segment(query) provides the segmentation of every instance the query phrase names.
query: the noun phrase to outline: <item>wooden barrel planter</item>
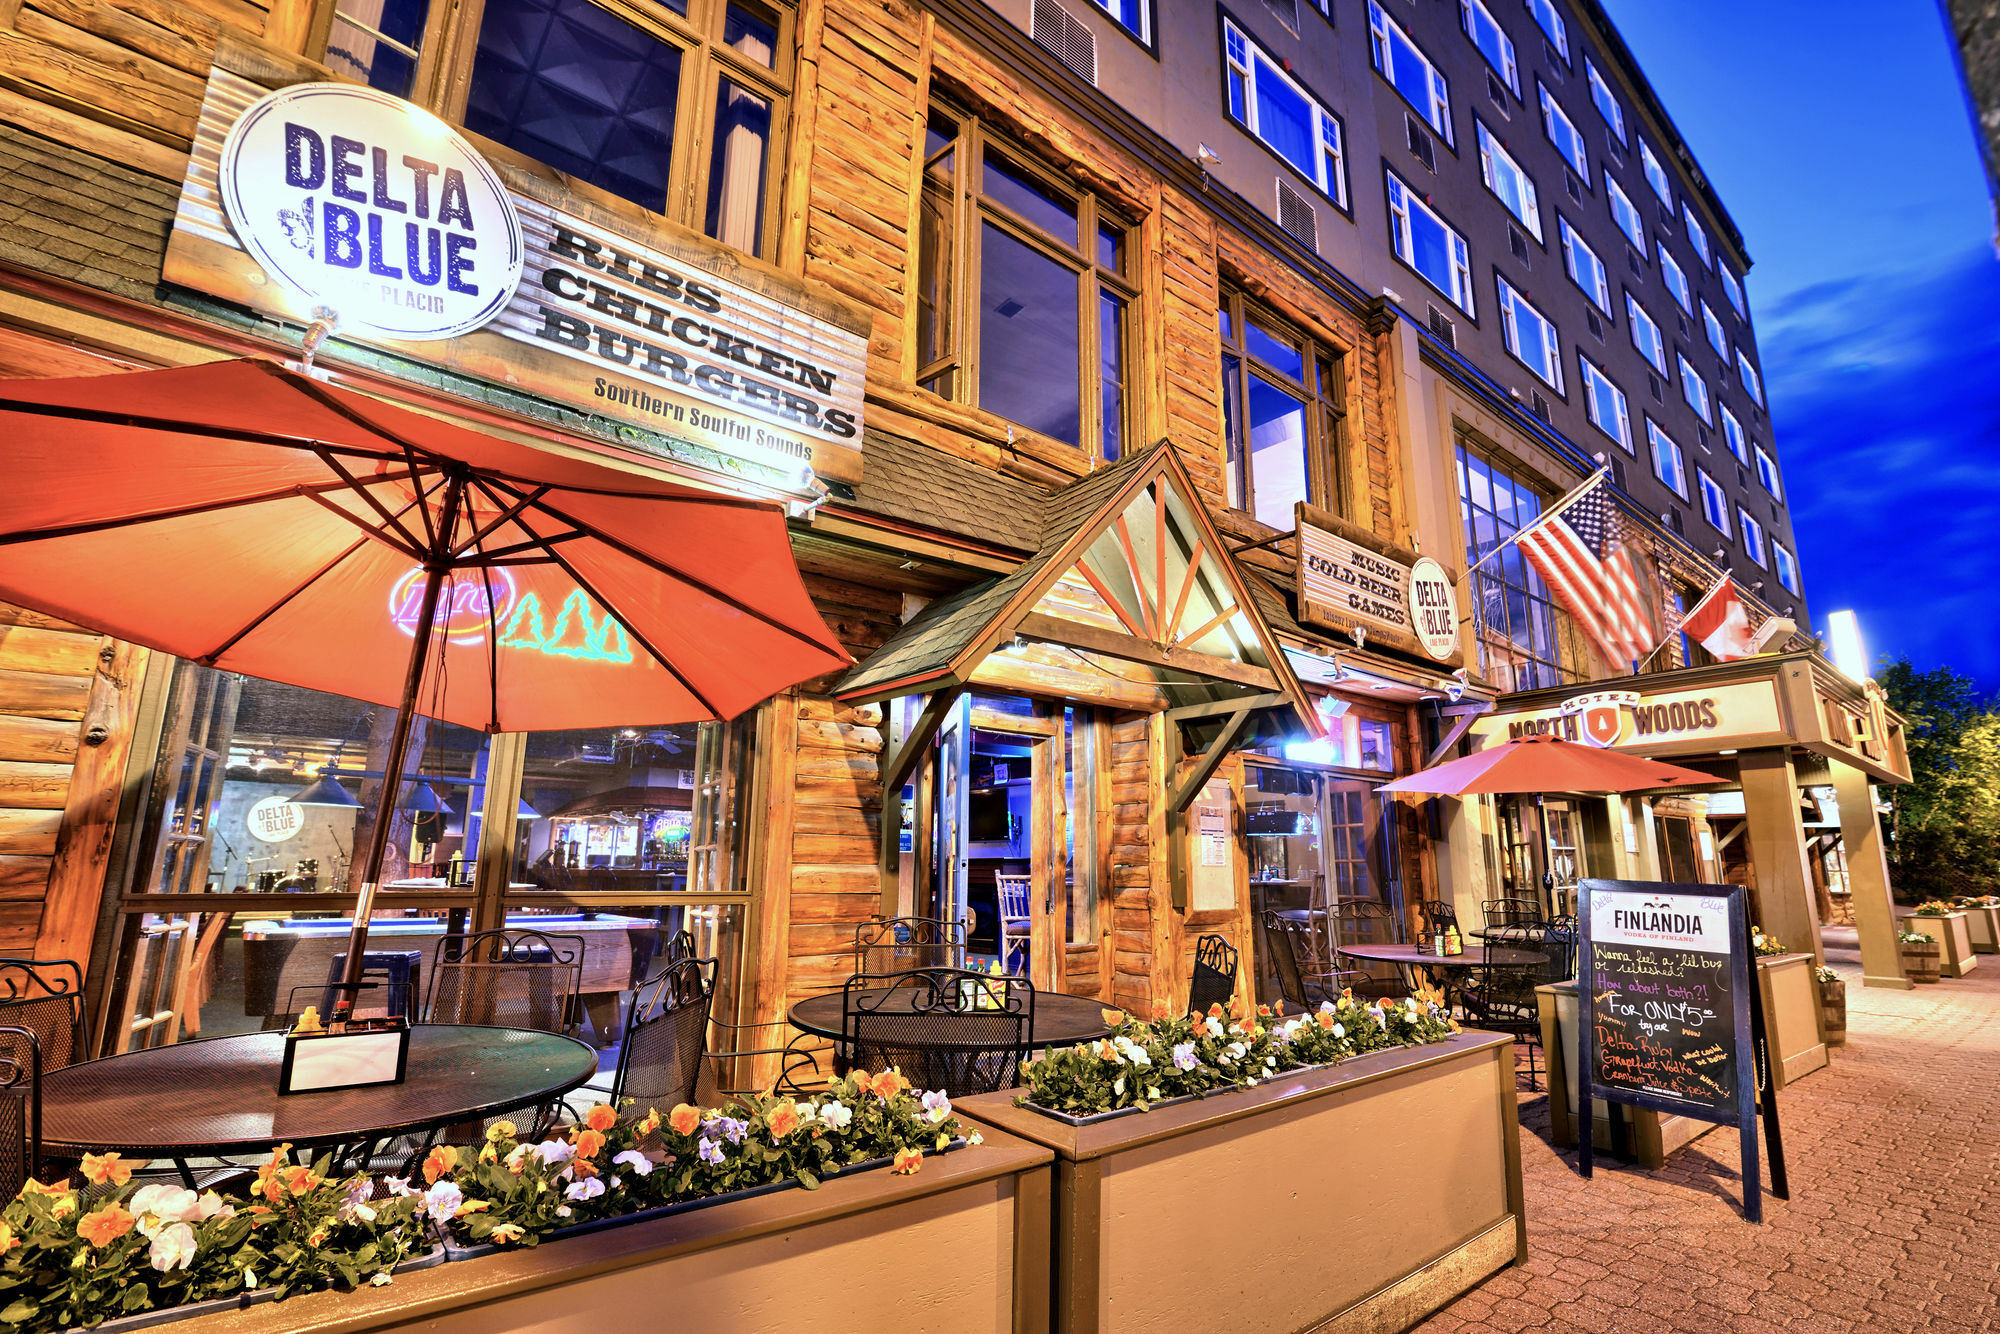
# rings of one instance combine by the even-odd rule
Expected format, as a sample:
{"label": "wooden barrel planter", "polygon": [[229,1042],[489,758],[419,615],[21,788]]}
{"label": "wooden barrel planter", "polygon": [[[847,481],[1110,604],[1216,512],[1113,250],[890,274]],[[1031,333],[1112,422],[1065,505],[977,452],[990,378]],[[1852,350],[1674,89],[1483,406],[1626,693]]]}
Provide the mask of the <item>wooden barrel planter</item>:
{"label": "wooden barrel planter", "polygon": [[1978,965],[1965,910],[1956,910],[1941,915],[1933,914],[1911,913],[1901,919],[1902,929],[1927,935],[1938,944],[1936,968],[1943,977],[1963,977]]}
{"label": "wooden barrel planter", "polygon": [[1940,981],[1943,943],[1936,939],[1928,939],[1922,942],[1903,940],[1900,944],[1901,956],[1905,973],[1913,983],[1936,983]]}
{"label": "wooden barrel planter", "polygon": [[1844,1045],[1846,1039],[1847,1021],[1845,980],[1836,978],[1832,980],[1821,980],[1816,983],[1819,993],[1824,1041],[1829,1046]]}

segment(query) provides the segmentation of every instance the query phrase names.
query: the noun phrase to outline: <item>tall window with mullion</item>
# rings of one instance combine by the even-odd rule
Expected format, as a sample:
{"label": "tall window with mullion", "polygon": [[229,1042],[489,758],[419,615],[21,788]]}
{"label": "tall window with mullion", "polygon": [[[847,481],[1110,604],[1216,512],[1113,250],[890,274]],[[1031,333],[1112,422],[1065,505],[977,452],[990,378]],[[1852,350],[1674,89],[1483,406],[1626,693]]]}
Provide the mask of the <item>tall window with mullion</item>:
{"label": "tall window with mullion", "polygon": [[1744,390],[1759,407],[1764,406],[1764,398],[1759,374],[1746,355],[1740,345],[1735,353],[1740,382]]}
{"label": "tall window with mullion", "polygon": [[1614,92],[1593,61],[1586,56],[1584,63],[1592,100],[1604,120],[1621,145],[1628,143],[1621,106]]}
{"label": "tall window with mullion", "polygon": [[1144,43],[1150,46],[1153,40],[1153,0],[1096,0],[1097,5],[1115,21]]}
{"label": "tall window with mullion", "polygon": [[1771,546],[1777,577],[1781,586],[1795,595],[1801,594],[1801,589],[1797,565],[1793,554],[1783,543],[1773,540]]}
{"label": "tall window with mullion", "polygon": [[1468,252],[1465,240],[1392,172],[1386,175],[1392,242],[1396,256],[1468,315],[1475,315],[1475,303],[1471,284]]}
{"label": "tall window with mullion", "polygon": [[1755,447],[1756,471],[1761,485],[1773,498],[1781,498],[1782,492],[1776,463],[1772,455],[1761,446]]}
{"label": "tall window with mullion", "polygon": [[1710,394],[1704,378],[1699,374],[1685,356],[1676,349],[1676,359],[1685,400],[1705,426],[1713,424]]}
{"label": "tall window with mullion", "polygon": [[1126,440],[1133,311],[1138,289],[1127,276],[1130,224],[1111,207],[1032,165],[1027,155],[991,141],[979,119],[937,108],[927,129],[924,185],[919,217],[914,334],[917,382],[929,391],[988,412],[1109,461],[1122,456]]}
{"label": "tall window with mullion", "polygon": [[1503,279],[1496,276],[1499,312],[1505,343],[1509,351],[1558,394],[1565,392],[1558,334],[1555,325]]}
{"label": "tall window with mullion", "polygon": [[325,63],[337,73],[404,99],[420,100],[419,72],[425,53],[435,45],[434,23],[438,18],[428,0],[340,0],[319,10],[323,30],[315,46],[324,53]]}
{"label": "tall window with mullion", "polygon": [[1350,517],[1345,492],[1345,380],[1341,350],[1289,329],[1286,324],[1238,293],[1226,292],[1219,311],[1229,503],[1275,529],[1293,529],[1296,503],[1302,501]]}
{"label": "tall window with mullion", "polygon": [[1607,203],[1614,222],[1643,258],[1646,238],[1643,221],[1628,195],[1607,168],[1603,175]]}
{"label": "tall window with mullion", "polygon": [[1628,324],[1633,345],[1659,373],[1665,374],[1667,368],[1665,342],[1660,328],[1628,291],[1626,297]]}
{"label": "tall window with mullion", "polygon": [[1729,507],[1724,490],[1706,470],[1698,467],[1696,473],[1704,517],[1711,526],[1726,536],[1729,532]]}
{"label": "tall window with mullion", "polygon": [[742,251],[763,254],[769,246],[776,196],[771,184],[791,80],[791,13],[753,0],[695,0],[606,8],[590,0],[485,0],[464,76],[440,75],[439,86],[465,89],[465,127],[650,211],[662,213]]}
{"label": "tall window with mullion", "polygon": [[1683,198],[1682,205],[1682,213],[1687,236],[1704,266],[1713,266],[1713,258],[1709,240],[1706,231],[1697,219],[1688,201]]}
{"label": "tall window with mullion", "polygon": [[1462,26],[1467,36],[1510,90],[1518,97],[1521,89],[1513,41],[1482,0],[1460,0]]}
{"label": "tall window with mullion", "polygon": [[1484,123],[1474,119],[1483,179],[1489,189],[1537,241],[1544,240],[1536,188],[1531,179]]}
{"label": "tall window with mullion", "polygon": [[1514,466],[1473,447],[1461,436],[1456,446],[1457,477],[1468,564],[1479,566],[1469,575],[1481,675],[1508,691],[1558,685],[1583,679],[1579,664],[1585,662],[1566,614],[1555,607],[1546,587],[1512,544],[1495,554],[1495,548],[1535,520],[1544,505],[1539,490],[1514,470]]}
{"label": "tall window with mullion", "polygon": [[1737,511],[1743,547],[1754,563],[1761,568],[1766,567],[1766,557],[1764,547],[1764,532],[1761,523],[1739,504]]}
{"label": "tall window with mullion", "polygon": [[1638,143],[1644,174],[1648,183],[1661,202],[1671,209],[1675,200],[1670,179],[1664,167],[1645,139],[1641,138]]}
{"label": "tall window with mullion", "polygon": [[1685,273],[1666,246],[1662,238],[1657,243],[1657,254],[1663,282],[1685,313],[1693,314],[1691,289]]}
{"label": "tall window with mullion", "polygon": [[1607,317],[1612,316],[1607,271],[1595,252],[1569,222],[1559,212],[1558,222],[1566,269],[1571,279],[1593,304]]}
{"label": "tall window with mullion", "polygon": [[1629,455],[1635,452],[1629,421],[1628,404],[1624,392],[1586,357],[1579,353],[1579,363],[1587,413],[1593,424],[1613,440]]}
{"label": "tall window with mullion", "polygon": [[1553,0],[1525,0],[1526,7],[1564,62],[1571,60],[1564,19]]}
{"label": "tall window with mullion", "polygon": [[1747,465],[1750,461],[1748,437],[1740,421],[1726,403],[1720,403],[1719,408],[1722,428],[1728,450],[1742,464]]}
{"label": "tall window with mullion", "polygon": [[1455,142],[1450,116],[1447,84],[1442,74],[1402,28],[1374,1],[1370,2],[1371,54],[1375,68],[1449,145]]}
{"label": "tall window with mullion", "polygon": [[1588,155],[1583,137],[1560,104],[1538,78],[1537,91],[1546,135],[1577,174],[1586,189],[1590,186]]}
{"label": "tall window with mullion", "polygon": [[1680,445],[1648,417],[1646,428],[1655,476],[1683,499],[1688,498],[1685,457]]}
{"label": "tall window with mullion", "polygon": [[1344,137],[1339,119],[1286,73],[1256,42],[1234,23],[1224,19],[1226,93],[1230,117],[1343,208],[1348,206]]}
{"label": "tall window with mullion", "polygon": [[1747,323],[1749,318],[1744,294],[1741,284],[1725,263],[1719,262],[1715,264],[1715,271],[1722,284],[1726,298],[1739,317]]}
{"label": "tall window with mullion", "polygon": [[1721,321],[1704,297],[1699,302],[1701,316],[1708,341],[1713,349],[1726,365],[1730,357],[1728,340]]}

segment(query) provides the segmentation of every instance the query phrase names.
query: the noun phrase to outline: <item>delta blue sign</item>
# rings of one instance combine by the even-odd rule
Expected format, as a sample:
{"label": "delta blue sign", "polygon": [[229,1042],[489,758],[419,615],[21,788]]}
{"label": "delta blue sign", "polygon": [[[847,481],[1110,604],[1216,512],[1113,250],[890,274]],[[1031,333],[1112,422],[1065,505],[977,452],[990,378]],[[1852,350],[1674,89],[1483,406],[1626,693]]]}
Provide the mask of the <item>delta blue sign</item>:
{"label": "delta blue sign", "polygon": [[520,222],[505,187],[487,162],[452,128],[419,108],[371,88],[312,82],[278,90],[258,100],[237,120],[224,141],[218,166],[218,192],[238,239],[269,275],[335,313],[340,330],[363,329],[397,340],[422,341],[455,338],[484,326],[505,308],[522,277],[525,249]]}

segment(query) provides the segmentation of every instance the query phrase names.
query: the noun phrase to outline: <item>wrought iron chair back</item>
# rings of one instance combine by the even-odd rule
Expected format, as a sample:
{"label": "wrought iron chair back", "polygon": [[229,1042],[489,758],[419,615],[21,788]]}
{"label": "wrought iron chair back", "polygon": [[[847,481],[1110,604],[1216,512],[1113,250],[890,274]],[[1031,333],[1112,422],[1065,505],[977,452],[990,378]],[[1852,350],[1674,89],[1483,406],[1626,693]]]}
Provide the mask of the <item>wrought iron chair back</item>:
{"label": "wrought iron chair back", "polygon": [[667,936],[662,949],[663,962],[669,965],[696,958],[696,945],[691,931],[684,929]]}
{"label": "wrought iron chair back", "polygon": [[80,966],[73,960],[61,959],[0,958],[0,1025],[16,1025],[34,1031],[38,1042],[40,1069],[54,1071],[88,1058],[87,1031],[83,1007],[84,998]]}
{"label": "wrought iron chair back", "polygon": [[858,975],[848,980],[843,995],[843,1047],[856,1068],[877,1072],[896,1067],[915,1088],[943,1090],[953,1098],[1015,1086],[1028,1055],[1036,992],[1030,981],[1016,977],[994,977],[963,969],[925,968],[888,975]]}
{"label": "wrought iron chair back", "polygon": [[1489,930],[1496,927],[1529,924],[1543,920],[1544,915],[1540,904],[1533,899],[1512,897],[1482,901],[1481,905],[1484,927]]}
{"label": "wrought iron chair back", "polygon": [[1211,1005],[1220,1004],[1227,1008],[1234,996],[1239,964],[1239,952],[1220,935],[1204,934],[1197,941],[1191,977],[1188,1013],[1199,1015],[1207,1012]]}
{"label": "wrought iron chair back", "polygon": [[[1345,899],[1337,904],[1333,921],[1335,945],[1390,944],[1400,943],[1400,923],[1388,905],[1373,900]],[[1398,968],[1394,963],[1354,959],[1353,978],[1349,985],[1356,995],[1372,999],[1401,996],[1407,989]]]}
{"label": "wrought iron chair back", "polygon": [[919,916],[877,918],[856,926],[853,970],[857,974],[882,975],[917,968],[963,968],[967,939],[963,923],[942,921]]}
{"label": "wrought iron chair back", "polygon": [[1421,926],[1424,939],[1419,941],[1420,946],[1426,944],[1437,935],[1459,928],[1455,905],[1436,899],[1421,899],[1418,904]]}
{"label": "wrought iron chair back", "polygon": [[574,1033],[573,1003],[579,994],[586,941],[578,935],[555,935],[510,927],[444,938],[435,949],[430,976],[430,998],[425,1020],[431,1023],[482,1024],[533,1029],[572,1037]]}
{"label": "wrought iron chair back", "polygon": [[615,1075],[611,1104],[622,1109],[625,1097],[635,1100],[631,1113],[642,1117],[649,1108],[668,1112],[681,1103],[694,1103],[706,1048],[716,962],[683,957],[641,985],[635,993]]}
{"label": "wrought iron chair back", "polygon": [[1262,916],[1265,937],[1277,974],[1281,996],[1286,1002],[1307,1010],[1326,1000],[1332,1000],[1359,975],[1353,972],[1330,969],[1314,957],[1312,933],[1307,922],[1285,919],[1276,909],[1266,909]]}
{"label": "wrought iron chair back", "polygon": [[0,1191],[11,1200],[30,1178],[39,1179],[42,1173],[41,1150],[42,1109],[41,1082],[43,1067],[39,1031],[23,1025],[0,1025]]}
{"label": "wrought iron chair back", "polygon": [[1477,1027],[1511,1034],[1518,1043],[1528,1044],[1528,1074],[1531,1088],[1536,1085],[1535,1052],[1540,1043],[1541,1028],[1537,987],[1567,980],[1574,972],[1575,935],[1540,923],[1491,929],[1487,936],[1487,953],[1503,948],[1532,949],[1546,956],[1541,963],[1508,965],[1482,961],[1476,990],[1461,996],[1467,1016]]}

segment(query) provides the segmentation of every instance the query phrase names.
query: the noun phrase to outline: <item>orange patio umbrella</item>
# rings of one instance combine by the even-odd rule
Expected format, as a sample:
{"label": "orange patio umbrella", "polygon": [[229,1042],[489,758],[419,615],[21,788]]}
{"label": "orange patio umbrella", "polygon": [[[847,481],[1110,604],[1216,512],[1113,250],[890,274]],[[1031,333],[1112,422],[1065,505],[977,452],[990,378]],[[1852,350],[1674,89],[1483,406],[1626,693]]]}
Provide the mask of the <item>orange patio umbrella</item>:
{"label": "orange patio umbrella", "polygon": [[1710,775],[1659,761],[1546,736],[1532,736],[1504,742],[1382,785],[1381,791],[1460,796],[1480,794],[1574,793],[1603,795],[1724,781]]}
{"label": "orange patio umbrella", "polygon": [[203,664],[399,708],[348,954],[346,983],[358,982],[368,921],[416,712],[491,733],[729,719],[781,689],[851,661],[804,591],[779,506],[656,481],[479,433],[252,358],[176,369],[0,385],[0,598]]}

